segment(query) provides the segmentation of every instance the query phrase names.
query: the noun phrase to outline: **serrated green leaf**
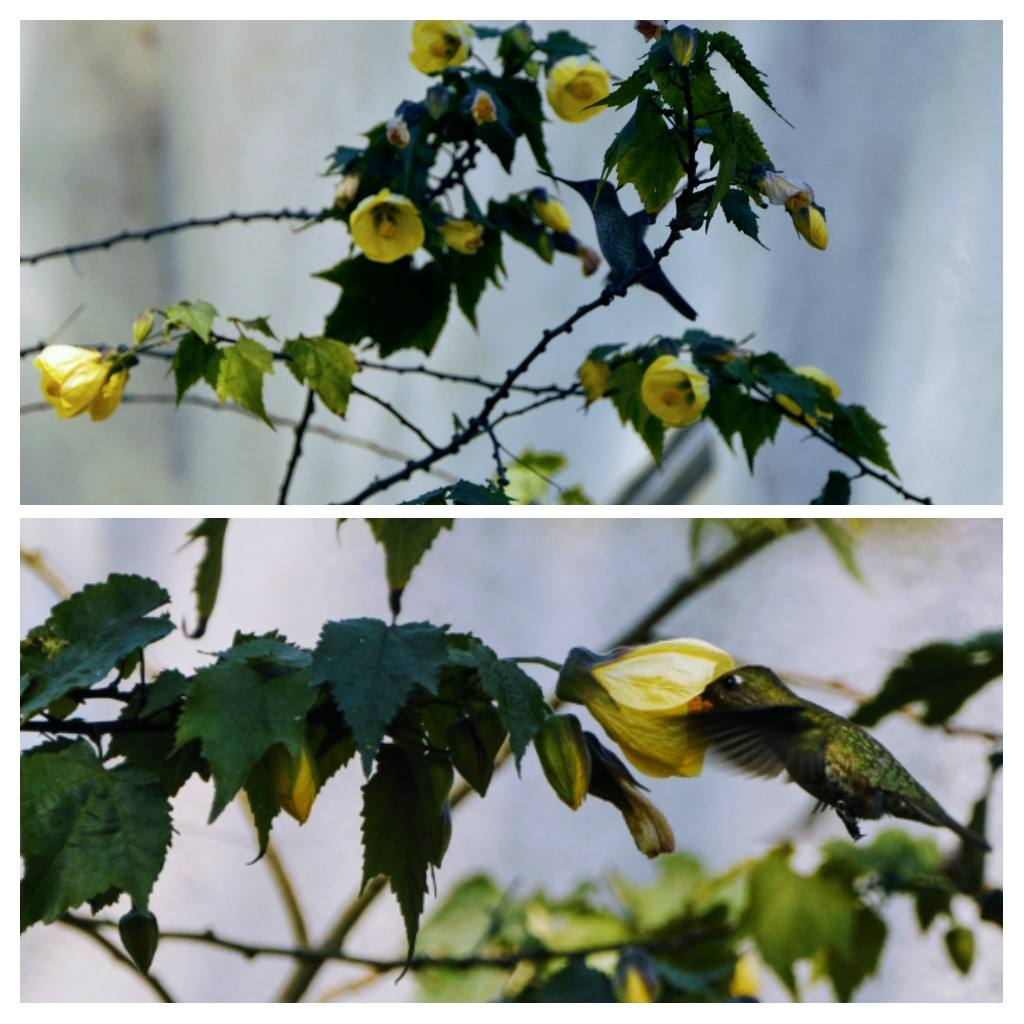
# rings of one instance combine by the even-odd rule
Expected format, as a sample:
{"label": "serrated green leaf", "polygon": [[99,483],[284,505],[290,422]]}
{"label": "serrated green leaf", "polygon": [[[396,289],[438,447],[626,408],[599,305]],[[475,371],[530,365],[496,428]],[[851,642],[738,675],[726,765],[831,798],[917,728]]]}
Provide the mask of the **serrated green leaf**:
{"label": "serrated green leaf", "polygon": [[286,341],[282,352],[289,357],[289,369],[299,382],[308,384],[329,410],[339,416],[345,417],[352,386],[352,377],[359,370],[355,355],[347,344],[328,337],[300,337]]}
{"label": "serrated green leaf", "polygon": [[203,635],[216,603],[222,573],[224,540],[229,519],[202,519],[198,525],[188,532],[186,545],[200,538],[204,541],[203,554],[197,567],[193,588],[196,599],[197,622],[193,631],[184,630],[191,639],[199,638]]}
{"label": "serrated green leaf", "polygon": [[386,357],[402,349],[417,349],[428,354],[433,350],[447,318],[450,298],[450,282],[442,267],[435,261],[417,269],[408,258],[390,264],[376,263],[361,255],[345,260],[317,276],[342,288],[341,298],[326,320],[324,336],[354,345],[368,338],[376,345],[381,356]]}
{"label": "serrated green leaf", "polygon": [[610,397],[623,423],[632,425],[647,447],[656,463],[660,462],[663,450],[665,430],[664,424],[648,410],[641,397],[641,390],[644,368],[638,360],[627,359],[613,367],[609,383]]}
{"label": "serrated green leaf", "polygon": [[280,742],[297,758],[301,747],[305,716],[316,698],[308,667],[296,667],[296,648],[279,640],[259,638],[235,646],[216,663],[197,672],[189,689],[177,729],[176,750],[197,739],[212,770],[215,792],[209,820],[214,821],[243,786],[254,764],[272,747]]}
{"label": "serrated green leaf", "polygon": [[184,301],[167,307],[165,311],[167,325],[177,326],[194,333],[206,343],[210,342],[213,323],[217,315],[217,310],[210,304],[200,299],[194,302]]}
{"label": "serrated green leaf", "polygon": [[601,101],[602,105],[610,108],[617,109],[627,106],[638,98],[651,83],[651,75],[649,62],[646,58],[637,69],[625,79],[618,82],[609,94]]}
{"label": "serrated green leaf", "polygon": [[386,877],[399,903],[407,935],[409,956],[413,953],[427,886],[427,872],[432,864],[437,865],[441,858],[435,852],[444,844],[445,804],[436,800],[427,759],[422,753],[385,744],[377,751],[375,771],[363,788],[363,836],[364,850],[362,887],[379,874]]}
{"label": "serrated green leaf", "polygon": [[507,234],[514,240],[532,250],[546,262],[551,263],[554,257],[554,247],[550,233],[538,223],[530,206],[525,200],[517,196],[512,196],[504,202],[491,200],[488,205],[488,219],[501,231]]}
{"label": "serrated green leaf", "polygon": [[49,923],[89,899],[104,896],[111,888],[126,891],[140,908],[146,906],[155,881],[161,870],[171,838],[170,806],[158,779],[132,765],[120,765],[107,772],[86,739],[43,744],[21,755],[21,848],[25,870],[21,885],[21,931],[37,922]]}
{"label": "serrated green leaf", "polygon": [[762,445],[774,440],[781,420],[781,411],[778,407],[747,395],[741,389],[719,380],[713,388],[706,413],[707,418],[713,422],[730,448],[733,436],[739,433],[751,473],[756,455]]}
{"label": "serrated green leaf", "polygon": [[176,400],[179,405],[188,390],[201,380],[205,380],[215,389],[222,355],[218,349],[206,343],[196,333],[189,333],[180,339],[172,361],[172,370],[175,376],[176,392]]}
{"label": "serrated green leaf", "polygon": [[476,308],[489,282],[500,288],[500,275],[503,271],[501,232],[493,229],[486,229],[483,236],[484,245],[473,254],[463,254],[450,251],[443,256],[447,272],[454,283],[457,301],[460,309],[473,326],[477,327]]}
{"label": "serrated green leaf", "polygon": [[887,442],[882,434],[884,426],[872,417],[869,412],[860,405],[843,405],[836,402],[834,415],[825,427],[841,447],[852,454],[863,457],[878,466],[898,476],[889,454]]}
{"label": "serrated green leaf", "polygon": [[313,684],[326,683],[351,730],[362,759],[364,772],[368,773],[374,756],[391,722],[407,701],[416,685],[436,694],[440,670],[446,658],[445,627],[416,623],[389,626],[377,619],[363,618],[329,622],[324,625],[314,654]]}
{"label": "serrated green leaf", "polygon": [[652,99],[641,96],[637,107],[635,128],[616,163],[616,175],[620,185],[631,184],[635,187],[648,213],[658,213],[670,199],[684,172],[682,142],[674,131],[669,127]]}
{"label": "serrated green leaf", "polygon": [[267,414],[263,401],[263,376],[273,373],[273,355],[265,346],[253,339],[243,336],[233,344],[222,350],[218,371],[216,389],[218,397],[222,403],[229,399],[248,411],[260,417],[271,429],[275,429]]}
{"label": "serrated green leaf", "polygon": [[760,244],[758,230],[758,217],[751,207],[749,197],[743,192],[733,188],[721,199],[721,207],[728,223],[732,224],[742,233],[752,238]]}
{"label": "serrated green leaf", "polygon": [[68,599],[54,606],[46,622],[30,631],[21,645],[21,711],[23,719],[38,712],[73,689],[87,688],[104,679],[124,658],[169,634],[174,628],[167,614],[154,619],[146,614],[171,601],[168,593],[153,581],[139,576],[111,574],[104,583],[88,585]]}
{"label": "serrated green leaf", "polygon": [[792,127],[790,123],[776,108],[772,102],[766,84],[764,75],[748,58],[740,41],[729,33],[721,31],[705,35],[709,55],[715,52],[720,53],[745,84],[771,109],[784,121]]}
{"label": "serrated green leaf", "polygon": [[454,484],[433,490],[402,503],[412,505],[507,505],[511,503],[507,495],[491,481],[483,485],[461,480]]}
{"label": "serrated green leaf", "polygon": [[366,519],[376,541],[385,548],[386,574],[389,591],[389,602],[393,614],[397,616],[400,611],[402,593],[410,581],[413,572],[442,530],[451,530],[455,520],[442,518],[426,519],[389,519]]}

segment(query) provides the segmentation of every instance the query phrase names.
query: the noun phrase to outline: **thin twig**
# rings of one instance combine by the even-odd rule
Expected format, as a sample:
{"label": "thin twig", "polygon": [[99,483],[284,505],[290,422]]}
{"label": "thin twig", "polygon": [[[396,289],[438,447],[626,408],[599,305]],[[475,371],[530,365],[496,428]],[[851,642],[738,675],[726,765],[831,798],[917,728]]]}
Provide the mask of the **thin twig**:
{"label": "thin twig", "polygon": [[325,219],[330,212],[330,207],[319,211],[285,208],[278,211],[262,211],[247,213],[231,212],[227,214],[208,218],[193,218],[141,230],[126,230],[103,239],[73,245],[58,247],[33,254],[20,256],[20,263],[33,265],[43,261],[64,256],[72,256],[84,252],[110,248],[120,243],[133,240],[146,241],[156,237],[195,228],[215,227],[230,223],[249,223],[259,221],[282,221],[286,220],[313,221]]}
{"label": "thin twig", "polygon": [[498,487],[503,491],[508,487],[509,482],[502,456],[503,448],[496,435],[492,425],[487,424],[486,429],[492,443],[492,454],[496,467],[496,474]]}
{"label": "thin twig", "polygon": [[264,859],[273,877],[281,896],[296,943],[304,947],[309,945],[308,931],[302,909],[288,873],[272,840],[268,838]]}
{"label": "thin twig", "polygon": [[108,952],[110,956],[133,972],[136,976],[153,990],[162,1002],[171,1003],[176,1001],[156,976],[151,973],[140,973],[134,963],[98,931],[99,922],[69,914],[58,917],[59,922],[84,934]]}
{"label": "thin twig", "polygon": [[496,427],[506,420],[523,415],[543,406],[577,395],[583,395],[583,388],[579,385],[575,385],[560,389],[555,393],[549,394],[526,405],[505,412],[495,419],[492,426]]}
{"label": "thin twig", "polygon": [[32,572],[54,592],[62,601],[71,596],[71,589],[47,563],[40,551],[31,551],[21,546],[20,551],[20,561],[23,566]]}
{"label": "thin twig", "polygon": [[401,412],[390,403],[384,399],[352,384],[351,392],[367,399],[384,409],[401,424],[417,436],[432,452],[437,451],[436,446],[423,431],[404,416]]}
{"label": "thin twig", "polygon": [[311,387],[308,391],[303,413],[295,428],[293,444],[283,480],[279,488],[278,505],[286,505],[289,490],[298,461],[302,453],[302,442],[315,408],[315,393]]}
{"label": "thin twig", "polygon": [[[435,370],[425,366],[392,365],[359,358],[358,364],[361,369],[371,369],[400,374],[419,374],[443,381],[471,384],[489,390],[495,390],[501,386],[500,382],[490,381],[477,376]],[[566,389],[558,385],[539,386],[518,384],[512,386],[509,390],[538,395],[561,393]]]}

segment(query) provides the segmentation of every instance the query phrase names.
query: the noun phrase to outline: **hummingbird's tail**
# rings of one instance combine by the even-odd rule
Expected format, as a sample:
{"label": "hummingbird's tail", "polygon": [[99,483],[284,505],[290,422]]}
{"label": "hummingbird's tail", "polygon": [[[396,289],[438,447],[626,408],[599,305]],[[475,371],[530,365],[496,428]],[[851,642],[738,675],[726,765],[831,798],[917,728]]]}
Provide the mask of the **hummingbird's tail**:
{"label": "hummingbird's tail", "polygon": [[991,851],[991,846],[987,841],[962,825],[951,816],[929,795],[924,794],[923,798],[903,799],[900,812],[893,811],[897,816],[919,821],[930,825],[949,828],[965,842],[986,851]]}
{"label": "hummingbird's tail", "polygon": [[651,271],[640,278],[639,283],[646,288],[662,296],[676,311],[688,320],[696,320],[697,312],[681,295],[672,284],[659,265]]}

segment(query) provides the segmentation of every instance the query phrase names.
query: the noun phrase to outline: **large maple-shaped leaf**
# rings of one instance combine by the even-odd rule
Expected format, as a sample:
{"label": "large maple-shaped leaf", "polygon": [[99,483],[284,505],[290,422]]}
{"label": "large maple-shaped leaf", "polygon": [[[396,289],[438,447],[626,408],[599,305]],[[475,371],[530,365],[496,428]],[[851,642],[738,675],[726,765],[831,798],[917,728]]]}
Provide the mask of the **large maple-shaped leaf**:
{"label": "large maple-shaped leaf", "polygon": [[176,749],[193,740],[199,740],[214,777],[215,795],[209,818],[212,823],[243,785],[255,763],[275,744],[283,744],[297,757],[303,737],[304,717],[316,698],[308,668],[302,664],[302,652],[281,640],[263,637],[245,641],[226,652],[219,662],[197,672],[188,691],[178,727]]}
{"label": "large maple-shaped leaf", "polygon": [[446,658],[445,628],[419,622],[391,627],[377,619],[361,618],[325,623],[314,655],[313,680],[315,684],[328,683],[337,705],[345,717],[362,758],[364,772],[368,774],[375,753],[389,725],[417,685],[436,694],[440,669]]}
{"label": "large maple-shaped leaf", "polygon": [[363,834],[364,848],[363,887],[377,875],[386,876],[398,900],[405,925],[410,957],[413,950],[427,887],[427,872],[431,865],[439,866],[446,842],[447,825],[444,798],[438,800],[427,759],[422,753],[409,751],[386,743],[378,750],[376,770],[363,789]]}
{"label": "large maple-shaped leaf", "polygon": [[106,771],[87,740],[61,741],[33,748],[21,757],[21,848],[25,866],[21,887],[21,930],[39,921],[50,923],[66,911],[114,889],[127,892],[136,904],[144,907],[163,864],[171,833],[170,807],[159,779],[128,763]]}
{"label": "large maple-shaped leaf", "polygon": [[103,583],[90,585],[55,606],[46,622],[31,631],[21,645],[21,711],[24,718],[36,713],[72,689],[88,687],[102,680],[125,657],[172,632],[174,627],[168,616],[147,617],[147,613],[169,602],[169,594],[154,581],[138,576],[113,574]]}

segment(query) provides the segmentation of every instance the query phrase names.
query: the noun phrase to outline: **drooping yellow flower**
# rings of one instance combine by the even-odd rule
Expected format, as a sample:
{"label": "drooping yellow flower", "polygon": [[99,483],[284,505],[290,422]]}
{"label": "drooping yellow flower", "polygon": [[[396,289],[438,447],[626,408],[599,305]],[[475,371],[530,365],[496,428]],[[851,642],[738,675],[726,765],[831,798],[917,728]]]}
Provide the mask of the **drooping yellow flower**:
{"label": "drooping yellow flower", "polygon": [[790,215],[797,233],[814,248],[824,251],[827,247],[829,237],[824,209],[813,202],[813,194],[803,191],[791,197],[786,201],[785,206]]}
{"label": "drooping yellow flower", "polygon": [[[841,389],[837,382],[821,369],[813,366],[793,367],[793,372],[812,380],[826,388],[837,401],[841,395]],[[800,425],[805,421],[812,426],[817,426],[817,418],[805,414],[794,400],[784,395],[777,395],[776,403],[786,410],[786,418]],[[816,409],[817,417],[830,419],[832,414],[822,409]]]}
{"label": "drooping yellow flower", "polygon": [[486,90],[477,90],[474,94],[470,110],[473,119],[477,125],[492,123],[496,122],[498,118],[497,111],[493,98]]}
{"label": "drooping yellow flower", "polygon": [[600,399],[606,393],[611,373],[611,369],[608,364],[602,361],[588,359],[578,368],[578,376],[585,393],[588,405]]}
{"label": "drooping yellow flower", "polygon": [[602,105],[591,106],[606,97],[611,90],[610,78],[606,70],[593,59],[570,56],[559,60],[550,70],[547,77],[547,98],[555,113],[564,120],[574,123],[583,123],[607,108]]}
{"label": "drooping yellow flower", "polygon": [[390,263],[412,254],[423,245],[425,232],[420,215],[414,204],[406,197],[391,193],[386,187],[375,195],[364,198],[356,207],[349,220],[349,227],[354,242],[371,261]]}
{"label": "drooping yellow flower", "polygon": [[542,223],[553,232],[564,234],[570,231],[572,223],[570,214],[563,204],[549,194],[545,189],[537,188],[528,193],[532,208]]}
{"label": "drooping yellow flower", "polygon": [[111,365],[98,350],[66,345],[49,345],[32,362],[41,372],[41,390],[44,397],[54,408],[61,419],[75,417],[89,408],[92,420],[104,420],[114,411],[120,401],[128,374],[126,369],[111,375]]}
{"label": "drooping yellow flower", "polygon": [[790,179],[779,172],[772,170],[767,170],[757,181],[758,188],[773,205],[783,205],[794,196],[809,189],[807,185]]}
{"label": "drooping yellow flower", "polygon": [[584,704],[639,772],[655,777],[700,775],[706,743],[689,727],[688,714],[700,708],[699,695],[710,682],[736,664],[728,653],[702,640],[682,638],[630,648],[620,648],[602,656],[583,648],[574,648],[563,665],[556,692],[561,699]]}
{"label": "drooping yellow flower", "polygon": [[265,762],[276,800],[281,809],[301,823],[308,819],[317,791],[317,787],[313,762],[307,747],[303,745],[298,758],[294,758],[286,746],[278,743],[265,754]]}
{"label": "drooping yellow flower", "polygon": [[446,245],[450,248],[462,254],[471,255],[479,251],[484,245],[484,227],[470,220],[447,220],[440,228],[440,233]]}
{"label": "drooping yellow flower", "polygon": [[461,65],[468,58],[472,30],[464,21],[445,21],[425,20],[414,22],[412,33],[412,50],[410,54],[410,61],[416,69],[425,74],[435,74],[447,67]]}
{"label": "drooping yellow flower", "polygon": [[641,398],[646,408],[666,425],[672,427],[684,427],[698,421],[710,397],[708,378],[690,364],[676,356],[665,355],[656,359],[645,371],[641,384]]}
{"label": "drooping yellow flower", "polygon": [[742,955],[736,963],[729,988],[729,995],[735,999],[756,999],[759,993],[759,973],[757,961],[753,954],[748,952]]}

